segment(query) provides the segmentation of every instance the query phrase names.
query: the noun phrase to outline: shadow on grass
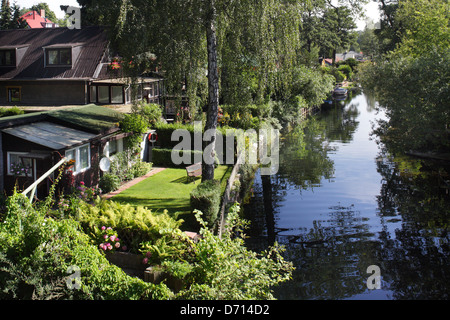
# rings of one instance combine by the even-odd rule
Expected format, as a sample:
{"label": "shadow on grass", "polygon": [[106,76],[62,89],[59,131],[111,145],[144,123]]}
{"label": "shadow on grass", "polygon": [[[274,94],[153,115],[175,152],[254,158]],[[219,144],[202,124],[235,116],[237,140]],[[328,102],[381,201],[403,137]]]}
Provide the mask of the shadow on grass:
{"label": "shadow on grass", "polygon": [[181,177],[177,179],[170,181],[170,183],[181,183],[187,185],[193,183],[191,184],[197,183],[198,180],[201,180],[201,177],[190,177],[184,176],[186,177]]}

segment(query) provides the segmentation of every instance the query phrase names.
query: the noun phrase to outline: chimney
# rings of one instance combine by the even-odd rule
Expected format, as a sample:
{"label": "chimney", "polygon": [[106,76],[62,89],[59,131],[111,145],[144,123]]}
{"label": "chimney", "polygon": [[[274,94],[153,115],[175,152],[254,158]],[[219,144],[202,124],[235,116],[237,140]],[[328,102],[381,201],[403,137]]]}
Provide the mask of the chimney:
{"label": "chimney", "polygon": [[46,10],[42,9],[40,11],[40,16],[43,18],[45,18],[45,11]]}

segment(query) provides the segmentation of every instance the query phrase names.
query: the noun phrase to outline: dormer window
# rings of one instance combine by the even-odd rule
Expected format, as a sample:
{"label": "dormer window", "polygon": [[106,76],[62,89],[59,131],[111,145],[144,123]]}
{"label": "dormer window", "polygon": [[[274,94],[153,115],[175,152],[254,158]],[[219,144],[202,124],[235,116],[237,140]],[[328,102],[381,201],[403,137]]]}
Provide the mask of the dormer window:
{"label": "dormer window", "polygon": [[75,65],[82,49],[83,43],[64,43],[62,44],[55,44],[43,47],[44,51],[45,67],[71,67]]}
{"label": "dormer window", "polygon": [[47,50],[46,48],[46,65],[49,66],[71,66],[72,64],[72,48],[51,48],[53,49],[48,48]]}
{"label": "dormer window", "polygon": [[0,66],[11,66],[15,67],[16,65],[16,53],[14,49],[10,50],[0,50]]}

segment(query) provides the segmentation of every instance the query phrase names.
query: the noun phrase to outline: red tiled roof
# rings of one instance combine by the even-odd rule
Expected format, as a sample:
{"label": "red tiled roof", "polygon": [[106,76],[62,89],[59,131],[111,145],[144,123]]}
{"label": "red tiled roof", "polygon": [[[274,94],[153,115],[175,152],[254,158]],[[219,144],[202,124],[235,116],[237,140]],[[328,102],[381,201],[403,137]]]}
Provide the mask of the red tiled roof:
{"label": "red tiled roof", "polygon": [[44,28],[45,24],[49,23],[53,24],[53,22],[48,19],[41,16],[38,12],[34,11],[28,11],[28,12],[21,16],[21,18],[25,20],[28,24],[30,28]]}

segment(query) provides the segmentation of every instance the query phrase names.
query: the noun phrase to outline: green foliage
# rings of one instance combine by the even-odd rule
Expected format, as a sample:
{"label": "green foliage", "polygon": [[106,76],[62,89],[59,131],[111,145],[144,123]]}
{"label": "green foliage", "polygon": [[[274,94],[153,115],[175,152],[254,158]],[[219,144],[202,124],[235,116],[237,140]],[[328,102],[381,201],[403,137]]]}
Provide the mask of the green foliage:
{"label": "green foliage", "polygon": [[[0,299],[85,299],[89,300],[120,299],[168,299],[172,295],[165,285],[156,286],[128,276],[116,266],[111,265],[99,251],[97,247],[91,244],[89,237],[81,231],[78,222],[71,219],[55,220],[45,215],[46,210],[35,210],[23,195],[16,193],[8,199],[8,208],[6,218],[0,226],[0,277]],[[80,269],[79,289],[68,286],[67,282],[71,266],[76,266]]]}
{"label": "green foliage", "polygon": [[147,103],[144,101],[140,101],[135,105],[133,105],[132,109],[133,113],[139,114],[139,115],[143,117],[150,127],[154,126],[157,123],[161,120],[162,116],[162,107],[156,104],[152,103]]}
{"label": "green foliage", "polygon": [[211,228],[214,225],[218,217],[222,197],[220,181],[216,180],[209,180],[203,182],[195,189],[191,193],[191,198],[190,200],[192,211],[198,210],[204,213],[206,221]]}
{"label": "green foliage", "polygon": [[385,107],[389,121],[381,121],[377,133],[392,147],[400,151],[418,150],[425,151],[446,151],[450,146],[448,128],[450,121],[450,116],[448,112],[448,103],[450,76],[450,70],[448,66],[450,62],[450,51],[443,53],[433,51],[416,58],[398,58],[386,63],[368,66],[363,69],[361,80],[365,88],[374,92],[381,106]]}
{"label": "green foliage", "polygon": [[80,206],[77,217],[86,233],[95,235],[102,226],[108,226],[116,231],[122,245],[126,245],[131,252],[135,253],[139,253],[141,244],[147,241],[153,243],[158,239],[166,237],[173,237],[182,235],[179,229],[183,221],[181,220],[175,220],[165,212],[157,214],[148,209],[138,206],[133,206],[129,204],[121,204],[117,202],[101,199],[97,199],[93,205],[85,204]]}
{"label": "green foliage", "polygon": [[134,134],[128,138],[131,145],[133,149],[137,148],[137,147],[142,140],[142,135],[147,131],[148,127],[148,123],[144,117],[140,114],[134,113],[126,114],[120,122],[120,127],[123,132],[132,133]]}
{"label": "green foliage", "polygon": [[345,75],[346,79],[351,80],[353,74],[353,70],[352,70],[351,66],[344,64],[342,65],[340,65],[337,70],[341,72]]}
{"label": "green foliage", "polygon": [[104,194],[109,193],[113,191],[116,191],[121,185],[121,180],[117,175],[110,173],[106,173],[100,178],[99,183],[99,187],[102,191]]}
{"label": "green foliage", "polygon": [[[7,199],[7,210],[5,218],[0,225],[0,299],[84,299],[92,300],[147,299],[272,299],[272,286],[290,279],[293,267],[281,257],[282,248],[277,245],[260,254],[247,250],[242,237],[242,227],[246,224],[239,218],[237,205],[229,214],[224,234],[220,238],[211,232],[201,217],[201,213],[197,211],[197,219],[202,226],[201,237],[195,243],[179,230],[179,223],[166,215],[156,215],[147,209],[98,199],[93,206],[88,204],[80,205],[78,221],[71,218],[56,220],[45,215],[47,210],[36,210],[23,195],[17,193]],[[121,245],[127,238],[136,244],[135,250],[141,249],[147,262],[161,263],[161,268],[171,275],[186,282],[181,291],[174,293],[164,284],[155,285],[127,275],[118,267],[111,265],[99,249],[98,242],[106,240],[100,236],[105,234],[113,241],[119,236]],[[71,266],[76,266],[80,272],[76,283],[80,288],[73,287]]]}
{"label": "green foliage", "polygon": [[25,113],[24,111],[16,106],[15,107],[7,108],[0,108],[0,117],[5,117],[17,115],[21,115]]}
{"label": "green foliage", "polygon": [[397,13],[397,17],[401,24],[404,31],[401,42],[396,51],[399,55],[417,57],[434,50],[441,52],[445,52],[450,46],[450,28],[449,24],[450,16],[450,5],[448,1],[434,0],[409,0],[399,2],[399,8]]}
{"label": "green foliage", "polygon": [[449,3],[438,1],[409,0],[402,1],[396,10],[395,17],[402,26],[402,32],[396,49],[387,55],[385,60],[375,64],[362,66],[360,74],[361,81],[366,90],[372,91],[381,106],[385,107],[387,116],[389,120],[380,122],[377,132],[382,138],[383,142],[387,143],[396,150],[402,152],[412,150],[446,152],[450,145],[448,126],[450,122],[448,110],[448,104],[450,72],[449,66],[450,56],[449,46],[450,30],[448,25],[449,17]]}
{"label": "green foliage", "polygon": [[180,142],[176,141],[175,142],[171,141],[172,135],[175,130],[185,130],[191,134],[191,141],[193,141],[194,125],[187,125],[179,123],[175,123],[169,124],[160,122],[153,127],[156,131],[158,135],[158,140],[157,142],[158,146],[164,149],[172,149]]}
{"label": "green foliage", "polygon": [[333,78],[329,75],[324,73],[319,70],[301,66],[296,68],[294,72],[295,76],[291,86],[291,96],[301,96],[305,101],[307,107],[320,106],[323,102],[327,95],[333,88]]}
{"label": "green foliage", "polygon": [[182,269],[184,277],[190,285],[177,294],[177,299],[208,300],[258,300],[274,299],[272,292],[274,286],[290,279],[293,268],[292,263],[285,261],[281,255],[283,248],[276,245],[261,253],[256,253],[245,248],[243,231],[246,226],[246,222],[239,218],[239,207],[236,203],[231,209],[227,217],[226,228],[221,238],[213,234],[207,226],[207,222],[202,219],[202,213],[197,211],[196,216],[203,227],[201,231],[201,238],[194,245],[195,258],[191,261],[191,267]]}
{"label": "green foliage", "polygon": [[154,148],[152,152],[152,160],[155,166],[173,168],[185,168],[187,165],[183,163],[178,165],[173,163],[172,158],[172,151],[178,152],[181,157],[186,154],[189,154],[190,163],[194,163],[195,158],[195,154],[199,155],[203,155],[203,151],[184,150],[180,150],[164,149]]}
{"label": "green foliage", "polygon": [[[118,177],[120,182],[125,182],[144,175],[148,173],[152,169],[152,164],[144,162],[140,159],[139,151],[136,149],[129,148],[124,151],[118,153],[111,157],[111,164],[110,168],[109,173]],[[107,178],[110,179],[110,177]]]}

